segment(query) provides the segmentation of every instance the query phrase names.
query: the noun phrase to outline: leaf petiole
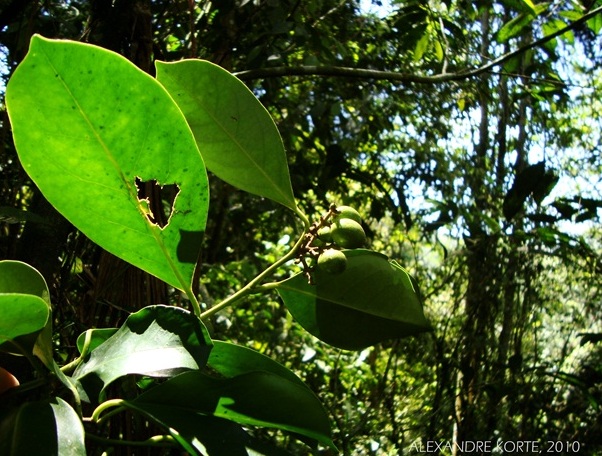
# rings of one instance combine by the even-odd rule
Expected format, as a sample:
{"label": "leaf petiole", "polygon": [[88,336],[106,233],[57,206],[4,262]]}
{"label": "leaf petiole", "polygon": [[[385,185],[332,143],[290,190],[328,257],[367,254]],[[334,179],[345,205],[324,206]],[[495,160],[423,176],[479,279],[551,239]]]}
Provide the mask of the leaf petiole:
{"label": "leaf petiole", "polygon": [[228,307],[236,302],[249,295],[259,293],[274,288],[274,285],[270,284],[260,285],[260,282],[270,275],[282,265],[295,258],[299,249],[305,241],[305,237],[309,226],[309,222],[306,216],[297,209],[297,212],[302,218],[305,228],[302,234],[288,253],[268,267],[238,291],[212,307],[199,315],[202,320],[207,319],[223,309]]}
{"label": "leaf petiole", "polygon": [[[91,417],[87,420],[95,423],[100,424],[108,419],[112,416],[128,409],[123,405],[126,401],[122,399],[111,399],[113,400],[108,400],[100,404],[94,411]],[[103,416],[101,418],[101,414],[106,410],[111,408],[116,408],[113,410],[108,412]]]}

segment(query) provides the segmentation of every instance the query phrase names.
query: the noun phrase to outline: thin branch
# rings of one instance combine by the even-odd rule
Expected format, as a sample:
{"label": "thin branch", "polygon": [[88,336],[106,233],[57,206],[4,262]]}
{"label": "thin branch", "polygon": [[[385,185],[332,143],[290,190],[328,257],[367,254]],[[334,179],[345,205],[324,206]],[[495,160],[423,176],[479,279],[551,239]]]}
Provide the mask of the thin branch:
{"label": "thin branch", "polygon": [[288,67],[283,66],[248,70],[232,73],[241,80],[251,80],[289,76],[318,76],[395,81],[409,83],[429,84],[453,81],[463,80],[480,75],[531,49],[539,47],[559,36],[586,22],[602,12],[602,6],[592,10],[567,26],[513,51],[506,53],[486,64],[476,68],[452,73],[444,73],[430,76],[410,73],[386,71],[338,66],[310,66]]}

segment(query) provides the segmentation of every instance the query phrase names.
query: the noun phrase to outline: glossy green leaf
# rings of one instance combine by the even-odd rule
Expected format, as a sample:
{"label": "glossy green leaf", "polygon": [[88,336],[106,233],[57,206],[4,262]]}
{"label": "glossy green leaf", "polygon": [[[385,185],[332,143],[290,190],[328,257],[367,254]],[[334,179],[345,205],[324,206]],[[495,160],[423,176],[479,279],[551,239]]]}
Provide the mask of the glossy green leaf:
{"label": "glossy green leaf", "polygon": [[312,439],[326,446],[334,447],[330,435],[330,424],[324,408],[312,391],[305,387],[269,372],[251,372],[230,378],[213,378],[197,370],[176,376],[147,392],[130,402],[130,406],[158,418],[163,422],[172,424],[186,416],[192,421],[196,415],[211,415],[245,425],[270,427],[293,432]]}
{"label": "glossy green leaf", "polygon": [[36,455],[85,456],[84,431],[82,422],[71,406],[61,398],[56,398],[50,401],[26,402],[17,407],[7,410],[0,409],[0,453],[4,456],[29,456]]}
{"label": "glossy green leaf", "polygon": [[263,371],[272,373],[299,385],[304,386],[306,385],[291,371],[277,362],[268,357],[248,348],[227,342],[213,340],[214,345],[210,354],[208,362],[208,366],[225,377],[230,378],[243,374],[255,371]]}
{"label": "glossy green leaf", "polygon": [[344,251],[348,261],[346,271],[337,275],[332,275],[325,272],[315,271],[314,276],[315,285],[310,285],[305,276],[301,274],[294,276],[280,284],[277,290],[291,314],[306,330],[323,341],[340,348],[352,350],[361,349],[388,339],[405,337],[431,330],[430,325],[424,315],[420,298],[409,274],[395,262],[389,262],[386,256],[372,251],[358,249]]}
{"label": "glossy green leaf", "polygon": [[42,299],[49,305],[49,291],[45,280],[41,274],[33,267],[23,262],[11,260],[0,261],[0,293],[13,293],[34,295]]}
{"label": "glossy green leaf", "polygon": [[[7,351],[13,353],[40,351],[41,343],[46,345],[42,353],[43,358],[47,358],[51,342],[49,337],[38,338],[46,326],[51,327],[50,315],[49,292],[45,280],[36,269],[22,262],[9,260],[0,261],[0,351]],[[44,332],[45,337],[48,332]]]}
{"label": "glossy green leaf", "polygon": [[4,293],[0,295],[0,350],[16,353],[20,353],[21,350],[32,351],[38,335],[45,326],[48,321],[50,313],[47,305],[43,300],[36,296],[30,295]]}
{"label": "glossy green leaf", "polygon": [[[52,205],[92,240],[117,256],[158,277],[176,288],[185,289],[190,285],[206,222],[208,203],[208,183],[204,164],[185,119],[165,89],[154,79],[117,54],[98,47],[76,42],[45,39],[37,35],[32,38],[29,52],[12,77],[6,90],[6,101],[18,154],[24,168]],[[138,198],[137,181],[159,185],[175,184],[179,189],[167,225],[162,227],[154,223],[147,200]]]}
{"label": "glossy green leaf", "polygon": [[201,60],[185,60],[174,63],[156,62],[157,79],[164,85],[185,115],[196,138],[199,149],[209,170],[221,179],[242,190],[271,199],[294,210],[296,205],[292,189],[284,147],[279,133],[270,115],[253,94],[241,81],[217,65]]}
{"label": "glossy green leaf", "polygon": [[161,305],[147,307],[129,316],[120,329],[113,335],[91,352],[90,356],[74,371],[73,377],[78,383],[78,388],[83,400],[89,401],[96,400],[108,384],[121,377],[130,374],[136,374],[154,377],[169,377],[190,369],[198,369],[206,364],[211,348],[211,340],[205,327],[195,315],[181,308]]}

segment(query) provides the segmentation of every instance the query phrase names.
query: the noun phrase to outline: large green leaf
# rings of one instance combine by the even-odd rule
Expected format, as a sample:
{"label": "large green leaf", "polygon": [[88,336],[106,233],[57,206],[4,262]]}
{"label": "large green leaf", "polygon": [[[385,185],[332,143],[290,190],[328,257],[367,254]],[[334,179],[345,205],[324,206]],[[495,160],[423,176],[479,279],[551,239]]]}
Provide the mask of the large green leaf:
{"label": "large green leaf", "polygon": [[[29,52],[10,80],[6,92],[6,101],[18,154],[24,168],[48,200],[68,219],[96,243],[117,256],[158,277],[176,288],[187,289],[191,281],[206,222],[208,203],[208,184],[205,167],[185,118],[163,87],[155,80],[118,54],[90,45],[68,41],[50,40],[34,35]],[[148,201],[138,198],[137,181],[161,185],[176,184],[179,189],[168,224],[162,228],[151,220]]]}
{"label": "large green leaf", "polygon": [[36,455],[85,456],[84,431],[82,422],[71,406],[61,398],[55,398],[50,401],[26,402],[17,407],[7,410],[0,409],[0,453],[4,456],[29,456]]}
{"label": "large green leaf", "polygon": [[[132,407],[164,426],[181,445],[187,451],[192,454],[200,453],[206,455],[217,456],[246,455],[280,455],[287,454],[280,450],[266,445],[254,440],[236,423],[213,416],[208,416],[200,414],[195,411],[181,413],[165,407],[146,404],[143,409]],[[260,371],[271,373],[306,389],[305,384],[292,372],[272,359],[253,350],[227,342],[215,341],[206,366],[227,379],[248,373]]]}
{"label": "large green leaf", "polygon": [[73,372],[73,377],[78,383],[78,388],[83,399],[87,401],[96,400],[107,385],[120,377],[130,374],[137,374],[158,377],[170,377],[185,370],[201,368],[206,364],[212,344],[206,328],[194,314],[177,307],[159,305],[147,307],[129,316],[121,328],[104,342],[97,346],[86,360]]}
{"label": "large green leaf", "polygon": [[46,364],[52,359],[51,336],[51,327],[49,293],[45,280],[37,270],[23,262],[8,260],[0,261],[0,351],[19,353],[23,350],[36,353]]}
{"label": "large green leaf", "polygon": [[223,180],[238,188],[251,193],[269,198],[294,210],[296,205],[292,189],[284,147],[279,133],[270,115],[253,94],[242,82],[222,68],[209,62],[200,60],[185,60],[174,63],[156,62],[157,78],[170,93],[186,117],[196,138],[198,146],[209,170]]}
{"label": "large green leaf", "polygon": [[185,417],[192,421],[198,415],[211,415],[245,425],[264,426],[293,432],[334,448],[330,435],[330,426],[328,418],[320,401],[308,388],[269,372],[251,372],[230,378],[213,378],[197,370],[181,374],[152,389],[130,402],[130,406],[173,426]]}
{"label": "large green leaf", "polygon": [[360,349],[388,339],[404,337],[430,330],[430,325],[424,315],[420,299],[411,278],[403,268],[394,262],[389,262],[386,256],[372,251],[358,249],[344,251],[347,261],[347,268],[342,274],[334,275],[318,270],[314,272],[315,285],[310,285],[304,275],[300,274],[292,277],[281,283],[277,289],[285,304],[295,319],[309,332],[323,341],[340,348],[353,350]]}

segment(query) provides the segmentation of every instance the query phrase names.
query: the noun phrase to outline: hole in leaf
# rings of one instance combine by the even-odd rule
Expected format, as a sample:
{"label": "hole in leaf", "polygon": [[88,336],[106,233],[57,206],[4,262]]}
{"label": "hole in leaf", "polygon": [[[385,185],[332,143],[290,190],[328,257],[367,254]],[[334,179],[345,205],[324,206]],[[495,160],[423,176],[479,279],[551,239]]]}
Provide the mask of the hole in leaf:
{"label": "hole in leaf", "polygon": [[139,201],[145,210],[145,215],[150,222],[163,228],[167,225],[172,214],[175,200],[180,190],[177,184],[160,185],[154,178],[148,181],[144,181],[137,176],[135,181],[137,190],[137,196]]}

